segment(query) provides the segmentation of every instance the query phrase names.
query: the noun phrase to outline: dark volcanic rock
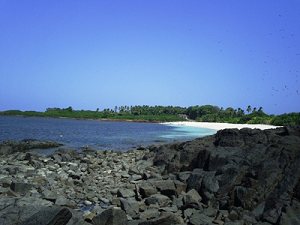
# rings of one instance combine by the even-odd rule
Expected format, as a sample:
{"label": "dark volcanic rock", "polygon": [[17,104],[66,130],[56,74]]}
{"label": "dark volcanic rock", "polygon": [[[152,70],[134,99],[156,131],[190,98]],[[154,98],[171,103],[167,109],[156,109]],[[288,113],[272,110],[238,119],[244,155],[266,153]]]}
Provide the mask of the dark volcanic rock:
{"label": "dark volcanic rock", "polygon": [[271,223],[278,223],[282,214],[291,203],[292,199],[295,198],[299,201],[300,155],[300,131],[299,127],[290,127],[263,131],[256,129],[227,129],[219,131],[216,135],[188,142],[181,144],[177,144],[158,148],[156,157],[154,159],[154,164],[160,167],[166,173],[175,173],[177,172],[196,169],[187,179],[188,189],[196,189],[205,201],[219,202],[220,207],[227,208],[234,206],[238,206],[251,211],[256,210],[259,205],[264,205],[257,217]]}
{"label": "dark volcanic rock", "polygon": [[1,197],[0,202],[0,224],[2,225],[11,224],[11,225],[18,224],[24,221],[42,209],[49,208],[47,207],[52,206],[52,203],[48,201],[42,199],[30,197],[18,198],[5,197]]}
{"label": "dark volcanic rock", "polygon": [[104,211],[100,214],[93,218],[92,223],[92,224],[97,225],[127,225],[128,223],[127,218],[125,212],[120,209],[115,208],[111,208]]}
{"label": "dark volcanic rock", "polygon": [[176,193],[176,188],[174,182],[175,181],[169,180],[162,180],[158,181],[155,181],[151,183],[163,194],[169,196],[175,195]]}
{"label": "dark volcanic rock", "polygon": [[11,154],[17,152],[26,152],[33,149],[41,149],[54,148],[63,145],[52,141],[40,141],[32,139],[24,139],[26,140],[18,141],[4,141],[1,143],[0,144],[0,155],[9,154]]}
{"label": "dark volcanic rock", "polygon": [[134,150],[122,153],[110,151],[95,151],[88,149],[81,152],[70,150],[60,150],[49,156],[43,156],[25,151],[33,146],[39,146],[38,142],[26,140],[32,144],[23,143],[20,148],[13,144],[0,145],[2,153],[14,153],[0,156],[0,224],[64,224],[70,219],[67,225],[82,225],[88,223],[104,225],[140,224],[145,225],[183,224],[194,225],[202,224],[237,225],[251,224],[266,225],[289,225],[300,224],[300,128],[288,128],[269,130],[234,129],[220,131],[215,135],[182,143],[169,144],[142,150]]}
{"label": "dark volcanic rock", "polygon": [[12,182],[10,186],[11,190],[13,190],[15,192],[19,193],[24,194],[28,191],[33,187],[33,185],[26,183],[16,182]]}
{"label": "dark volcanic rock", "polygon": [[35,214],[30,217],[22,223],[20,224],[23,225],[66,225],[71,218],[72,216],[72,214],[69,209],[65,208],[58,208],[54,207],[52,208],[46,208],[41,210]]}
{"label": "dark volcanic rock", "polygon": [[157,193],[157,190],[156,189],[152,184],[148,183],[142,183],[139,187],[140,194],[141,194],[143,198],[146,198],[152,195]]}
{"label": "dark volcanic rock", "polygon": [[149,220],[138,224],[141,225],[175,225],[184,224],[183,219],[179,216],[175,214],[171,213],[166,213],[161,216],[161,217],[155,219]]}

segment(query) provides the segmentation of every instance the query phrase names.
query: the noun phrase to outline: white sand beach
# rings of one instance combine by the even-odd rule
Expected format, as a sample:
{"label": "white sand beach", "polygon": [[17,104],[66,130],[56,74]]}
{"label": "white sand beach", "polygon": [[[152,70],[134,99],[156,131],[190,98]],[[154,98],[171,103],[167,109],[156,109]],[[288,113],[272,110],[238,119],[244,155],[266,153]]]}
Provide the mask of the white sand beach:
{"label": "white sand beach", "polygon": [[268,129],[274,129],[278,127],[278,126],[269,125],[261,124],[238,124],[224,123],[204,122],[184,121],[180,122],[166,122],[161,124],[163,124],[177,126],[185,126],[202,128],[206,128],[210,129],[219,130],[231,128],[235,128],[240,129],[244,128],[259,129],[263,130]]}

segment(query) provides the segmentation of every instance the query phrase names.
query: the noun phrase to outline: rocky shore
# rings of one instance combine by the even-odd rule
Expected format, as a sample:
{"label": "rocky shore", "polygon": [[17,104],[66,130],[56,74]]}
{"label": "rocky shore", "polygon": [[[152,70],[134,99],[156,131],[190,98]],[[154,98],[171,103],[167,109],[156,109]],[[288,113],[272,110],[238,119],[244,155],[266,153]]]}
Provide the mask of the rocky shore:
{"label": "rocky shore", "polygon": [[42,146],[57,147],[56,143],[28,140],[19,143],[7,142],[0,144],[0,224],[7,225],[89,225],[173,225],[177,224],[200,225],[248,225],[252,224],[265,225],[295,225],[300,223],[300,127],[280,128],[270,130],[230,129],[218,131],[215,135],[197,139],[188,142],[141,148],[123,153],[110,151],[96,151],[88,149],[81,152],[61,149],[48,156],[39,155],[29,151]]}

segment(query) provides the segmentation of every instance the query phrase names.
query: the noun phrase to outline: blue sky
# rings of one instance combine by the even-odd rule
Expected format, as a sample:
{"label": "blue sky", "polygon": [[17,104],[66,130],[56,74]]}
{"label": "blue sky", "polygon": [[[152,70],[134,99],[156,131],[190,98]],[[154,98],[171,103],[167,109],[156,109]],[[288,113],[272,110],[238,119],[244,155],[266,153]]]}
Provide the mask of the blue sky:
{"label": "blue sky", "polygon": [[224,1],[208,0],[162,0],[78,1],[74,0],[66,1],[30,1],[0,0],[0,109],[44,110],[48,107],[66,107],[70,105],[77,109],[101,109],[118,105],[177,105],[184,106],[210,104],[226,107],[230,106],[246,108],[249,104],[257,107],[262,106],[267,113],[300,112],[300,0],[258,0],[248,1],[228,0]]}

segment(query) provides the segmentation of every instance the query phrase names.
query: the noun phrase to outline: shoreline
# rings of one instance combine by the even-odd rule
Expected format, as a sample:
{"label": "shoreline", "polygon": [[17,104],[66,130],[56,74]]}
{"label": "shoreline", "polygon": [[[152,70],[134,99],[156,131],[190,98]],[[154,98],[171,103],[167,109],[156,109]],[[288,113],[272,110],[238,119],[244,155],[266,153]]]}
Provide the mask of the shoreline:
{"label": "shoreline", "polygon": [[181,122],[164,122],[160,124],[162,124],[172,126],[183,126],[190,127],[203,128],[210,129],[218,131],[218,130],[229,129],[238,129],[247,128],[264,130],[267,129],[275,129],[282,126],[277,126],[262,124],[236,124],[226,123],[206,122],[201,122],[187,121],[183,121]]}
{"label": "shoreline", "polygon": [[[0,113],[0,117],[15,117],[34,118],[48,118],[59,119],[63,119],[82,120],[86,120],[110,122],[124,122],[143,123],[154,123],[158,124],[167,123],[169,122],[165,122],[157,120],[149,121],[151,120],[133,119],[123,119],[105,118],[83,118],[69,117],[57,116],[59,117],[53,116],[41,116],[33,115],[35,116],[21,115],[1,115]],[[183,121],[177,121],[178,122],[185,122]],[[172,121],[172,122],[176,122],[176,121]]]}
{"label": "shoreline", "polygon": [[[265,132],[260,130],[226,130],[208,138],[194,140],[184,144],[175,143],[171,145],[132,150],[127,152],[100,151],[86,150],[79,153],[73,149],[55,151],[52,155],[39,155],[16,146],[0,146],[0,184],[1,188],[0,197],[0,223],[13,225],[24,224],[40,225],[47,224],[59,219],[61,225],[66,224],[90,224],[99,225],[104,221],[114,221],[118,224],[139,225],[160,224],[197,225],[199,220],[209,224],[261,224],[266,221],[279,221],[278,224],[287,224],[289,218],[283,209],[275,207],[283,202],[280,198],[272,198],[275,193],[285,197],[286,209],[292,212],[297,212],[300,201],[297,190],[300,184],[299,176],[300,144],[299,128],[284,128]],[[241,190],[248,194],[246,198],[235,194]],[[271,206],[266,205],[270,198],[275,202]],[[17,151],[7,151],[9,147],[13,148]],[[35,147],[43,144],[34,142]],[[256,210],[263,206],[264,210]],[[273,210],[277,210],[277,214],[273,214]],[[300,219],[297,213],[297,221]]]}

